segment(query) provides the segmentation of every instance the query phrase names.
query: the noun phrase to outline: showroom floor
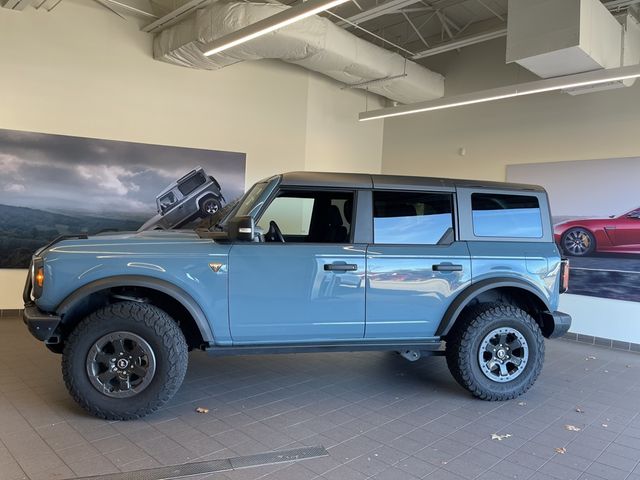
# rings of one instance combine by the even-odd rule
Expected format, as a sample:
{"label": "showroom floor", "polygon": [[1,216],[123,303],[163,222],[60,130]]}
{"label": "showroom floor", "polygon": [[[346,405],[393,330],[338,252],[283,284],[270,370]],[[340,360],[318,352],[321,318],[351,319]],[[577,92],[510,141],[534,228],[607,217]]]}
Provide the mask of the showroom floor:
{"label": "showroom floor", "polygon": [[[142,422],[106,422],[88,416],[71,401],[60,378],[59,359],[32,338],[18,318],[0,319],[0,480],[65,478],[134,470],[188,462],[241,456],[304,446],[325,446],[330,456],[284,464],[249,468],[198,477],[215,479],[320,479],[341,480],[426,478],[436,480],[473,479],[640,479],[640,355],[562,340],[548,341],[545,370],[534,388],[520,399],[501,404],[476,401],[454,383],[442,358],[428,358],[412,364],[391,353],[317,354],[258,357],[212,358],[200,352],[191,355],[191,364],[185,384],[170,405]],[[196,413],[197,406],[209,409],[208,413]]]}

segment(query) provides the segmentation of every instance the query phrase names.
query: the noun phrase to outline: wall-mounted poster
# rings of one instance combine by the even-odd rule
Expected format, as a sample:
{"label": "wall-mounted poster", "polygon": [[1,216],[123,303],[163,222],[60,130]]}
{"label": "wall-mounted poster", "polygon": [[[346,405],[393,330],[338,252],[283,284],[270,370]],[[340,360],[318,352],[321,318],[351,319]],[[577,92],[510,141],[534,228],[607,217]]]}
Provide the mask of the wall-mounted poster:
{"label": "wall-mounted poster", "polygon": [[543,185],[549,194],[556,242],[566,256],[570,259],[571,271],[570,293],[599,297],[640,302],[640,190],[637,183],[640,178],[640,158],[611,159],[534,164],[511,165],[507,167],[507,181]]}
{"label": "wall-mounted poster", "polygon": [[0,268],[27,268],[33,251],[60,235],[69,234],[91,234],[107,230],[127,231],[160,228],[185,228],[197,221],[215,213],[242,194],[244,188],[246,155],[241,153],[165,146],[6,130],[0,130],[0,252]]}

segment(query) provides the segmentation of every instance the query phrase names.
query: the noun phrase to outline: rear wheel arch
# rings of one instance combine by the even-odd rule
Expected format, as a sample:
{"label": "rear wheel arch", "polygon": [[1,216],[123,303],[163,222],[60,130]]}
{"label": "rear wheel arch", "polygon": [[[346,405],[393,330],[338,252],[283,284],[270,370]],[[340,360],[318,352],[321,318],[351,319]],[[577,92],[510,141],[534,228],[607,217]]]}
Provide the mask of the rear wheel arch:
{"label": "rear wheel arch", "polygon": [[105,305],[122,301],[132,300],[150,304],[162,309],[176,320],[185,337],[190,348],[197,348],[206,343],[212,343],[214,339],[212,330],[204,313],[198,304],[190,295],[180,288],[168,282],[150,277],[138,276],[116,276],[98,280],[81,287],[68,296],[59,306],[56,311],[62,318],[63,339],[84,318]]}
{"label": "rear wheel arch", "polygon": [[488,279],[472,285],[462,292],[458,296],[447,310],[436,332],[436,336],[446,337],[456,323],[466,311],[484,303],[493,304],[504,304],[516,306],[522,309],[532,316],[538,324],[544,336],[548,336],[553,330],[554,326],[546,323],[543,312],[552,310],[548,301],[538,288],[523,280],[511,278],[501,278],[499,279]]}

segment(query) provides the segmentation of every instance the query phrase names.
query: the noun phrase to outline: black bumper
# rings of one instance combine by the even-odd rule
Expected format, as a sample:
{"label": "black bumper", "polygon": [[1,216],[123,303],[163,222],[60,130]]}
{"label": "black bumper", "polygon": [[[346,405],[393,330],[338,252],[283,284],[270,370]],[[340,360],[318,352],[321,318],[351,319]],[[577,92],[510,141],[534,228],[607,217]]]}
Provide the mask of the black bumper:
{"label": "black bumper", "polygon": [[41,341],[47,341],[53,336],[61,320],[59,316],[50,314],[43,312],[34,304],[26,304],[23,313],[23,322],[27,325],[30,332],[34,337]]}
{"label": "black bumper", "polygon": [[544,335],[548,338],[556,338],[561,337],[568,332],[571,326],[571,316],[565,313],[557,311],[552,312],[544,312],[544,318],[543,322],[547,335]]}

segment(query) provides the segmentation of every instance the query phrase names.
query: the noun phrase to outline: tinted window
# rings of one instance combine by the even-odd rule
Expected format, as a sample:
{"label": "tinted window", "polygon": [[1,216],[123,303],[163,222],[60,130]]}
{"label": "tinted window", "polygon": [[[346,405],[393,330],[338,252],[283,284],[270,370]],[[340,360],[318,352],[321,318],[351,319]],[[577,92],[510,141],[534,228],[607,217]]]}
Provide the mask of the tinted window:
{"label": "tinted window", "polygon": [[179,184],[178,188],[182,194],[186,196],[193,191],[198,187],[206,182],[205,175],[201,172],[199,172]]}
{"label": "tinted window", "polygon": [[438,193],[382,192],[374,192],[374,242],[381,244],[427,244],[450,243],[453,239],[452,195],[448,194]]}
{"label": "tinted window", "polygon": [[278,226],[287,242],[340,243],[349,243],[351,234],[351,222],[354,196],[352,192],[332,192],[281,190],[276,198],[271,202],[258,222],[258,226],[266,233],[269,229],[270,222],[274,221]]}
{"label": "tinted window", "polygon": [[537,198],[533,196],[496,194],[474,193],[472,197],[473,222],[474,234],[479,237],[506,237],[529,238],[540,238],[543,234],[540,206]]}

